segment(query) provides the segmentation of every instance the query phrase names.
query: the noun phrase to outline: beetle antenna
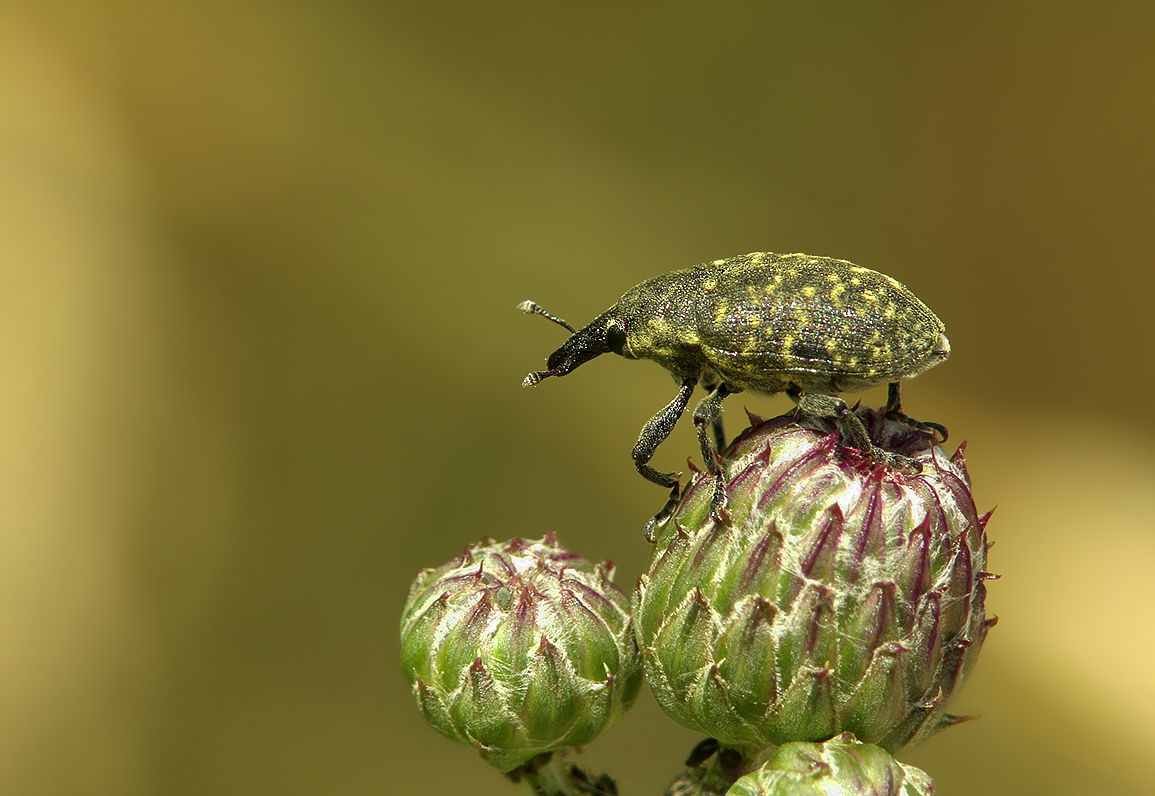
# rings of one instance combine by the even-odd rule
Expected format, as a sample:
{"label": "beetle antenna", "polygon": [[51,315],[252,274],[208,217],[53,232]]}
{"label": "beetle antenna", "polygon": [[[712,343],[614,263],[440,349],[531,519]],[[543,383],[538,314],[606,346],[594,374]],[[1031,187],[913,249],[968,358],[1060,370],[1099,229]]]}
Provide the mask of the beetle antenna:
{"label": "beetle antenna", "polygon": [[522,383],[522,387],[531,387],[536,385],[546,378],[560,374],[560,369],[552,369],[554,370],[532,372],[526,376]]}
{"label": "beetle antenna", "polygon": [[[527,300],[518,304],[518,309],[525,313],[540,315],[555,323],[564,327],[573,335],[577,331],[568,323],[564,320],[549,313],[539,305],[532,301]],[[552,372],[547,375],[555,375]],[[544,374],[541,378],[545,378]]]}

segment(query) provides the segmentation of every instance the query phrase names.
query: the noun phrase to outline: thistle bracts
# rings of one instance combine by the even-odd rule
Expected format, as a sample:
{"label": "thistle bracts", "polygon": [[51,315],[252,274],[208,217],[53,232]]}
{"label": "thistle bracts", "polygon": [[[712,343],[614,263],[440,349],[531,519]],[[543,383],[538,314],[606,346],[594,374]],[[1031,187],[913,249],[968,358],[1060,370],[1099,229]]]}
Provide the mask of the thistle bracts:
{"label": "thistle bracts", "polygon": [[793,742],[781,746],[764,766],[738,780],[727,792],[727,796],[872,796],[931,796],[934,792],[933,782],[925,772],[897,761],[879,746],[862,743],[846,732],[825,743]]}
{"label": "thistle bracts", "polygon": [[485,539],[437,569],[423,570],[412,585],[401,621],[401,657],[403,670],[425,719],[447,737],[476,747],[485,760],[502,772],[511,771],[545,752],[586,744],[633,705],[643,676],[629,620],[628,599],[612,581],[613,567],[608,561],[596,565],[562,548],[551,533],[536,542],[518,538],[501,544]]}
{"label": "thistle bracts", "polygon": [[788,415],[752,425],[722,455],[729,510],[728,522],[718,523],[709,514],[715,478],[698,473],[671,518],[658,533],[650,574],[642,576],[634,596],[634,622],[652,692],[671,719],[753,755],[767,747],[794,741],[824,741],[844,731],[893,752],[959,720],[945,712],[948,699],[972,668],[990,623],[984,616],[985,519],[975,510],[961,449],[949,458],[927,435],[878,411],[858,410],[875,445],[923,463],[918,475],[883,466],[845,445],[834,422]]}

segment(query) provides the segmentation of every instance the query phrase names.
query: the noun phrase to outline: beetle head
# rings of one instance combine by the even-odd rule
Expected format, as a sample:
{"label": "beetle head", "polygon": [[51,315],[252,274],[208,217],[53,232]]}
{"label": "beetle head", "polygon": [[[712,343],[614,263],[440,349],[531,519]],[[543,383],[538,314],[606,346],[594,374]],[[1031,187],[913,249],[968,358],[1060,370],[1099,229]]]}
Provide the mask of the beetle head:
{"label": "beetle head", "polygon": [[582,364],[605,353],[612,352],[625,355],[626,331],[624,325],[611,310],[599,316],[586,326],[576,331],[566,322],[547,313],[536,304],[527,301],[518,306],[526,313],[541,315],[570,330],[572,335],[547,358],[547,370],[533,372],[524,377],[523,386],[534,386],[546,378],[553,376],[564,376]]}

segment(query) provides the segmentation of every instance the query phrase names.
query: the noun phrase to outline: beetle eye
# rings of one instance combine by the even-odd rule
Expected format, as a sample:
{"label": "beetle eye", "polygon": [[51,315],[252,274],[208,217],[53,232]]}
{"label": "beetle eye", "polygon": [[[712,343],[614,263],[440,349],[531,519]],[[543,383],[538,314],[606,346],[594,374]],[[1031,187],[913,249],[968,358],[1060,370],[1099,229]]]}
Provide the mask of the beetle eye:
{"label": "beetle eye", "polygon": [[623,356],[626,340],[626,333],[624,328],[620,325],[616,323],[612,323],[606,327],[606,343],[610,351]]}

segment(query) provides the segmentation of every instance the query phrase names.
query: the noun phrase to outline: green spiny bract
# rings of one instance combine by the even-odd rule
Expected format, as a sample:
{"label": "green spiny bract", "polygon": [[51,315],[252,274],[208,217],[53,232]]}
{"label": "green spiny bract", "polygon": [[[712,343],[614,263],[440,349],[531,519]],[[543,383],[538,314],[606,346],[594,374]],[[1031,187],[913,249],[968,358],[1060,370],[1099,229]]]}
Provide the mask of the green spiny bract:
{"label": "green spiny bract", "polygon": [[846,796],[931,796],[934,792],[933,782],[925,772],[897,761],[879,746],[861,743],[847,732],[825,743],[792,742],[780,747],[765,765],[740,779],[727,791],[727,796]]}
{"label": "green spiny bract", "polygon": [[754,424],[721,457],[731,517],[719,523],[710,512],[715,476],[697,474],[659,536],[649,575],[642,576],[633,599],[633,619],[652,692],[671,719],[752,755],[769,746],[794,741],[823,741],[844,730],[893,752],[959,720],[945,712],[948,699],[973,666],[991,621],[984,614],[987,516],[977,514],[960,449],[950,458],[925,435],[879,411],[858,411],[875,444],[923,463],[918,475],[891,469],[837,443],[837,428],[831,421],[785,416]]}
{"label": "green spiny bract", "polygon": [[588,743],[633,705],[643,680],[640,659],[629,622],[628,597],[612,582],[613,566],[608,561],[595,565],[560,546],[551,532],[539,541],[516,538],[500,544],[486,538],[440,568],[423,570],[412,585],[401,620],[401,657],[404,673],[426,720],[449,738],[475,746],[487,762],[506,773],[542,753]]}

